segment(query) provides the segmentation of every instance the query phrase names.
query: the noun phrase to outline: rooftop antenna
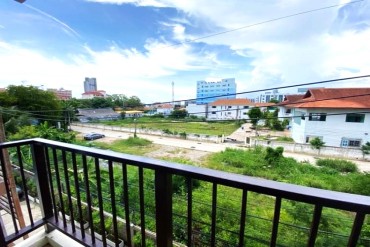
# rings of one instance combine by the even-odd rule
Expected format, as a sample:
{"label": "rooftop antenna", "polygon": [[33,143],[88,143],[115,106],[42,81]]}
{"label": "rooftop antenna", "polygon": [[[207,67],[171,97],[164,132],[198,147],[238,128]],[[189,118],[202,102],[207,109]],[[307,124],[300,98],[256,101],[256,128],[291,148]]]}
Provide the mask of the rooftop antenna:
{"label": "rooftop antenna", "polygon": [[174,83],[172,80],[172,104],[174,107]]}

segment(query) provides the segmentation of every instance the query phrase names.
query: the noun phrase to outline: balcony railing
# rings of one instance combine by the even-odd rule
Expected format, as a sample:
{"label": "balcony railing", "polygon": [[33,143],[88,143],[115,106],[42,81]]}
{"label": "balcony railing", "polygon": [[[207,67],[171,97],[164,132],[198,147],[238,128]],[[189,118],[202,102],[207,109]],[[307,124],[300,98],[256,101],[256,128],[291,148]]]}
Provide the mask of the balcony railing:
{"label": "balcony railing", "polygon": [[[348,246],[370,246],[370,240],[360,236],[370,224],[365,222],[370,212],[370,197],[311,188],[196,167],[119,153],[41,139],[33,139],[0,144],[0,160],[4,178],[8,176],[5,166],[3,151],[8,151],[13,165],[19,167],[14,173],[17,181],[25,193],[25,214],[27,226],[20,229],[13,207],[10,207],[13,230],[6,230],[2,224],[0,230],[0,246],[4,246],[29,234],[36,229],[45,226],[47,231],[57,229],[78,242],[87,246],[106,246],[109,238],[118,242],[119,238],[123,238],[126,246],[148,246],[150,241],[161,247],[178,245],[200,246],[323,246],[325,238],[336,239]],[[308,220],[306,227],[303,223],[286,223],[284,217],[287,202],[304,205],[295,213],[305,215]],[[324,227],[332,221],[338,222],[333,210],[346,218],[343,222],[348,225],[348,233],[327,232]],[[38,219],[34,218],[34,209],[31,205],[30,195],[35,193],[32,183],[36,186],[42,217]],[[9,205],[13,205],[11,193],[8,183],[4,184]],[[255,212],[262,208],[270,212],[266,215],[259,215]],[[25,171],[29,169],[34,170],[34,178]],[[227,203],[219,201],[220,197],[227,198]],[[204,185],[201,190],[195,189],[200,183]],[[85,220],[89,224],[86,230],[84,226]],[[287,241],[294,236],[294,243]]]}

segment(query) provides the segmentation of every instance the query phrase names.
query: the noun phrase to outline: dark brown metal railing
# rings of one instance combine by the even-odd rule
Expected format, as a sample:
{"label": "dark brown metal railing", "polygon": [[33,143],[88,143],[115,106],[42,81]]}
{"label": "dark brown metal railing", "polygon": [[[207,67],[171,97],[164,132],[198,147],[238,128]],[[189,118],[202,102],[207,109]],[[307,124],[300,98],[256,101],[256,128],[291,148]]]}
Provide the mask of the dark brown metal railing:
{"label": "dark brown metal railing", "polygon": [[[1,170],[5,172],[1,149],[7,149],[14,154],[14,162],[18,164],[21,177],[20,182],[25,192],[26,214],[29,224],[20,230],[13,212],[11,216],[13,223],[13,233],[0,229],[0,246],[5,246],[44,225],[48,226],[47,230],[58,229],[80,243],[89,246],[107,246],[108,235],[113,235],[113,239],[117,241],[123,230],[125,246],[133,246],[133,229],[140,235],[140,246],[145,246],[150,239],[154,239],[157,246],[163,247],[176,245],[180,241],[190,246],[197,246],[193,224],[197,220],[194,215],[193,180],[205,181],[211,184],[211,196],[209,230],[209,242],[200,239],[198,245],[219,246],[222,241],[218,239],[217,231],[222,228],[217,223],[217,215],[221,210],[218,205],[219,186],[233,187],[241,192],[237,240],[229,245],[245,246],[248,237],[246,233],[248,213],[247,201],[251,200],[248,195],[252,192],[268,196],[274,199],[272,225],[270,236],[260,241],[270,246],[282,246],[278,241],[282,204],[285,199],[314,205],[310,230],[308,229],[306,246],[314,246],[318,237],[323,208],[344,210],[355,216],[348,238],[347,246],[355,246],[359,241],[365,218],[370,212],[370,197],[324,190],[277,182],[213,170],[102,150],[36,138],[34,139],[0,144],[0,152]],[[184,176],[186,183],[186,204],[185,223],[182,227],[186,232],[184,239],[173,239],[173,184],[172,175]],[[34,218],[29,198],[30,188],[24,175],[25,171],[21,150],[31,148],[33,158],[32,161],[42,217],[38,219]],[[134,203],[130,195],[130,186],[128,166],[137,168],[137,187],[138,201]],[[145,171],[154,172],[154,181],[146,181]],[[155,214],[155,224],[148,224],[149,213]],[[145,190],[149,185],[154,187],[154,196]],[[89,222],[89,230],[84,229],[84,219]],[[139,217],[134,221],[132,212],[139,212]],[[111,221],[111,233],[104,230]],[[96,237],[99,230],[102,236],[100,240]],[[122,194],[117,196],[117,189],[122,189]],[[121,169],[119,175],[114,169]],[[363,243],[370,244],[366,238]],[[149,198],[153,200],[148,206]],[[66,219],[69,214],[70,220]],[[119,220],[122,216],[124,221]],[[76,218],[80,221],[75,223]]]}

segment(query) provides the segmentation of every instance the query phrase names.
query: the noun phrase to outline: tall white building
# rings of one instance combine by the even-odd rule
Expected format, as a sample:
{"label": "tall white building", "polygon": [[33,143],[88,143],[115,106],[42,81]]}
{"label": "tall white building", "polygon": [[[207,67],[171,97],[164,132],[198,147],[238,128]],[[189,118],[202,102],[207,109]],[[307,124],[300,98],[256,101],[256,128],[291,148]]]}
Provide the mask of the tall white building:
{"label": "tall white building", "polygon": [[226,79],[222,79],[221,81],[217,82],[198,81],[197,83],[197,87],[196,104],[204,104],[213,102],[218,99],[235,99],[236,97],[236,87],[235,78],[228,78]]}

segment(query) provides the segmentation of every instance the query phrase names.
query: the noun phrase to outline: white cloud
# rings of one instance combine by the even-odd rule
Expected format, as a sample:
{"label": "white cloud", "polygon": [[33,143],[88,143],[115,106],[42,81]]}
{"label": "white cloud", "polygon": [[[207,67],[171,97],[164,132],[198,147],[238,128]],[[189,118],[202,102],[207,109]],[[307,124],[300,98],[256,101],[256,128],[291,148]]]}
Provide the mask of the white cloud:
{"label": "white cloud", "polygon": [[126,4],[133,4],[139,6],[143,6],[162,7],[167,7],[159,0],[160,1],[154,0],[85,0],[88,2],[94,2],[106,4],[119,4],[117,5]]}
{"label": "white cloud", "polygon": [[[206,68],[208,62],[195,55],[191,55],[191,51],[189,47],[185,46],[177,47],[165,47],[169,44],[155,42],[147,43],[146,47],[147,52],[143,53],[133,49],[122,49],[116,46],[112,46],[109,50],[101,51],[95,51],[88,47],[85,48],[88,55],[75,55],[72,57],[73,63],[67,63],[57,58],[47,57],[36,51],[15,46],[4,42],[0,42],[0,64],[2,64],[2,74],[0,83],[0,87],[5,87],[10,84],[20,85],[22,81],[27,80],[26,84],[31,84],[37,86],[44,85],[45,88],[59,88],[72,89],[74,96],[79,98],[83,89],[83,81],[85,77],[96,77],[98,82],[98,88],[105,90],[110,94],[121,93],[128,95],[137,95],[145,102],[159,101],[157,99],[170,100],[171,98],[170,77],[181,71],[194,71]],[[186,82],[182,85],[182,81],[178,79],[177,88],[184,88],[178,91],[177,97],[183,99],[193,95],[193,87],[188,87]],[[168,84],[166,82],[164,78],[168,78]]]}

